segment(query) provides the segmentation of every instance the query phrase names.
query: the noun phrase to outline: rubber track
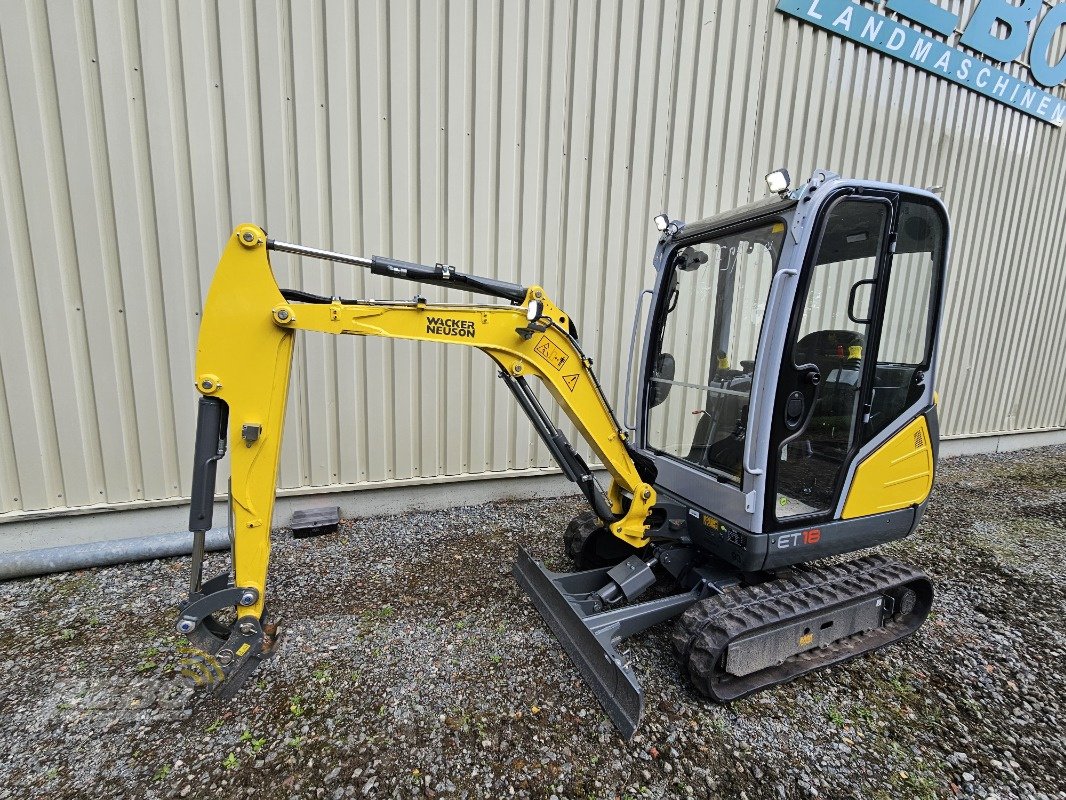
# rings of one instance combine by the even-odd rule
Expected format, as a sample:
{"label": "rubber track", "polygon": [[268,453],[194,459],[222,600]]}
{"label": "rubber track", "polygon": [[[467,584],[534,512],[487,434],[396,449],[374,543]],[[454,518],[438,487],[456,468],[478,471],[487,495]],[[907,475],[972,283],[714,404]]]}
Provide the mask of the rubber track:
{"label": "rubber track", "polygon": [[[914,632],[925,619],[932,602],[932,585],[921,571],[879,555],[872,555],[841,564],[795,572],[791,576],[754,586],[733,588],[695,604],[680,617],[673,633],[672,646],[685,674],[700,693],[720,702],[728,702],[768,687],[784,683],[818,668],[842,662],[900,640]],[[764,627],[771,627],[800,618],[819,614],[843,603],[901,588],[906,585],[917,591],[918,597],[914,611],[870,632],[848,637],[828,646],[797,654],[779,665],[742,677],[728,675],[721,668],[726,647],[738,637]]]}
{"label": "rubber track", "polygon": [[629,556],[640,552],[616,538],[606,529],[598,516],[593,511],[586,511],[579,514],[571,520],[563,537],[565,551],[579,569],[584,570],[616,565]]}
{"label": "rubber track", "polygon": [[582,557],[588,540],[604,525],[593,511],[584,511],[571,520],[564,535],[564,544],[567,555],[579,566],[584,567],[585,563]]}

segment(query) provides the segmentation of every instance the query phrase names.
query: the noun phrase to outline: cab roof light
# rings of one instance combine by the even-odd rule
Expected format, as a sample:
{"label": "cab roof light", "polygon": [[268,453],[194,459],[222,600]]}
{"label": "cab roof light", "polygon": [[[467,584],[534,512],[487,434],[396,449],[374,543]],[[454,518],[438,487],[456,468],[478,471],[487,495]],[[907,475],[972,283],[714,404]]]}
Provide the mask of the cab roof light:
{"label": "cab roof light", "polygon": [[791,178],[787,169],[780,168],[764,176],[769,192],[784,196],[788,192],[791,182]]}

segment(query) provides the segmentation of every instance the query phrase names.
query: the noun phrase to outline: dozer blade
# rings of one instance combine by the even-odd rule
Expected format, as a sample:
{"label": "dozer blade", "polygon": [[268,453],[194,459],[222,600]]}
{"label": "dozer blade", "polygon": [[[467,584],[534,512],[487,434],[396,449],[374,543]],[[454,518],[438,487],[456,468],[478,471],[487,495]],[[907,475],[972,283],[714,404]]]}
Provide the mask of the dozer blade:
{"label": "dozer blade", "polygon": [[[643,693],[634,672],[618,653],[610,636],[597,636],[586,623],[587,617],[573,599],[569,598],[555,582],[561,579],[581,577],[590,573],[561,574],[549,572],[520,548],[512,571],[519,584],[530,597],[538,611],[596,696],[613,723],[627,740],[631,738],[639,723],[643,704]],[[594,592],[606,582],[606,569],[592,570],[586,593]]]}
{"label": "dozer blade", "polygon": [[520,546],[512,572],[518,583],[527,594],[616,727],[627,741],[631,738],[639,725],[643,704],[643,692],[630,664],[616,648],[619,641],[680,613],[699,599],[699,594],[688,592],[605,611],[599,609],[595,593],[609,581],[606,568],[574,573],[557,573],[547,570]]}

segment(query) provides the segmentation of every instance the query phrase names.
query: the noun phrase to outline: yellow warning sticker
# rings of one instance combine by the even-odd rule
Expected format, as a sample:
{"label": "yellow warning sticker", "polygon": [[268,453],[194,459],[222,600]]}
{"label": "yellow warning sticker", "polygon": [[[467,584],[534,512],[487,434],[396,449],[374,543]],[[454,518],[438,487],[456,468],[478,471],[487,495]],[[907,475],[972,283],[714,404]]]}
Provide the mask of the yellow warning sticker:
{"label": "yellow warning sticker", "polygon": [[813,633],[807,632],[800,637],[799,642],[799,646],[806,646],[810,645],[813,641]]}
{"label": "yellow warning sticker", "polygon": [[785,225],[782,223],[777,223],[772,226],[771,231],[772,234],[782,233],[785,229]]}
{"label": "yellow warning sticker", "polygon": [[250,649],[250,645],[248,643],[244,643],[237,649],[236,654],[238,657],[242,656]]}
{"label": "yellow warning sticker", "polygon": [[534,348],[535,352],[560,371],[568,359],[568,357],[564,352],[545,337],[542,337]]}
{"label": "yellow warning sticker", "polygon": [[573,392],[579,378],[579,374],[573,374],[564,376],[563,375],[563,380],[571,392]]}

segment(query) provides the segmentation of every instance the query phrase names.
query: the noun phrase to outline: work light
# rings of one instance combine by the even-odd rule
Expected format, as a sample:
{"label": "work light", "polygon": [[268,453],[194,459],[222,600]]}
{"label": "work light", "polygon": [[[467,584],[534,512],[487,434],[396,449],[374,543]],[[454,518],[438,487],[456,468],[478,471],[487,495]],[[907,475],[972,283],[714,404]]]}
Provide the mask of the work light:
{"label": "work light", "polygon": [[766,175],[765,180],[768,188],[771,193],[780,194],[784,195],[788,191],[791,181],[790,176],[787,169],[781,168]]}

